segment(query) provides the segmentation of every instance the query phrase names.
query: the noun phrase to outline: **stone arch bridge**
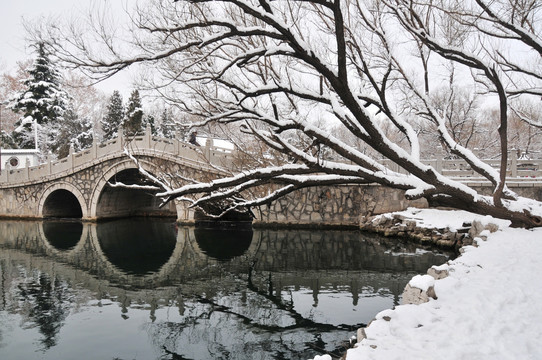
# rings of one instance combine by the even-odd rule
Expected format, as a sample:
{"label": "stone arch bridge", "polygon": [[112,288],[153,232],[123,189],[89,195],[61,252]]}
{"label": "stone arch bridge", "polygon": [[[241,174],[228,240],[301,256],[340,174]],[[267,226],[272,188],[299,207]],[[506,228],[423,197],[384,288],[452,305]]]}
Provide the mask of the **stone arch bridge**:
{"label": "stone arch bridge", "polygon": [[[176,217],[179,222],[189,224],[194,222],[194,211],[188,207],[188,203],[175,200],[160,209],[158,200],[152,192],[107,186],[109,182],[121,181],[128,184],[141,184],[144,180],[137,170],[137,165],[125,152],[125,148],[134,155],[145,169],[154,174],[171,174],[171,186],[178,187],[187,179],[206,181],[221,176],[217,168],[229,168],[235,158],[234,150],[212,145],[214,140],[208,139],[205,146],[198,147],[173,139],[160,139],[152,136],[148,128],[144,135],[130,138],[120,137],[101,144],[93,143],[91,148],[78,153],[71,152],[66,158],[32,167],[28,166],[21,169],[3,169],[0,175],[0,218],[45,218],[49,217],[74,218],[91,221],[103,219],[143,215]],[[269,207],[265,206],[254,210],[256,216],[255,223],[274,225],[328,226],[358,226],[365,216],[405,209],[409,206],[427,207],[425,200],[406,201],[403,191],[372,184],[364,185],[347,185],[331,187],[316,187],[297,191],[277,201]],[[542,161],[520,160],[511,155],[508,186],[521,195],[542,201]],[[448,176],[455,177],[484,193],[489,193],[493,190],[491,184],[475,176],[466,163],[456,160],[436,159],[425,161]]]}
{"label": "stone arch bridge", "polygon": [[78,153],[71,151],[68,157],[36,166],[19,169],[3,169],[0,178],[0,216],[6,218],[45,218],[49,217],[74,218],[90,221],[103,219],[142,215],[149,216],[167,216],[176,217],[180,221],[193,222],[193,212],[184,201],[172,201],[163,207],[159,207],[160,201],[152,192],[109,186],[108,183],[118,181],[128,184],[142,184],[146,181],[139,173],[137,165],[126,153],[125,149],[138,160],[142,167],[154,175],[165,174],[175,174],[171,178],[171,185],[176,187],[183,185],[183,179],[211,180],[219,175],[217,167],[209,164],[221,166],[231,162],[233,154],[231,149],[211,146],[212,140],[208,140],[206,146],[199,147],[172,139],[154,138],[148,129],[144,135],[131,138],[120,137],[101,144],[93,143],[92,147]]}

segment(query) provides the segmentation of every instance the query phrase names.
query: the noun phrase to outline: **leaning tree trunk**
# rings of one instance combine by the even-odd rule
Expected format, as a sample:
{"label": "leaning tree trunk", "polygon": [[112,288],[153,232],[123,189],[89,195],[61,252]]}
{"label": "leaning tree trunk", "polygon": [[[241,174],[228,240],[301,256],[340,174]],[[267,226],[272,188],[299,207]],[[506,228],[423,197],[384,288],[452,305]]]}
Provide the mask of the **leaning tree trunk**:
{"label": "leaning tree trunk", "polygon": [[479,214],[483,214],[492,216],[496,218],[503,219],[511,221],[511,226],[516,227],[530,228],[542,226],[542,217],[533,214],[528,210],[516,211],[504,206],[497,206],[487,201],[463,201],[462,196],[456,196],[454,197],[440,197],[436,198],[432,197],[427,198],[430,207],[445,207],[463,210]]}

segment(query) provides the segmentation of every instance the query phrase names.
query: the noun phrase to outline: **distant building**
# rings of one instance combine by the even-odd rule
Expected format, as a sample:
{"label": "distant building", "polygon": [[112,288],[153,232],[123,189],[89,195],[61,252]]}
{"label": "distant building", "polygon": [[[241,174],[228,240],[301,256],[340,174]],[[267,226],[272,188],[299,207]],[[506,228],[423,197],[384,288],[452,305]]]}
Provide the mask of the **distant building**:
{"label": "distant building", "polygon": [[0,156],[0,165],[2,170],[7,169],[9,164],[9,169],[18,169],[26,167],[28,161],[29,166],[37,166],[39,163],[39,150],[33,149],[1,149]]}
{"label": "distant building", "polygon": [[219,151],[226,152],[230,152],[234,151],[235,147],[234,143],[228,140],[227,140],[212,138],[204,136],[197,136],[196,139],[197,144],[201,146],[210,146],[214,148]]}

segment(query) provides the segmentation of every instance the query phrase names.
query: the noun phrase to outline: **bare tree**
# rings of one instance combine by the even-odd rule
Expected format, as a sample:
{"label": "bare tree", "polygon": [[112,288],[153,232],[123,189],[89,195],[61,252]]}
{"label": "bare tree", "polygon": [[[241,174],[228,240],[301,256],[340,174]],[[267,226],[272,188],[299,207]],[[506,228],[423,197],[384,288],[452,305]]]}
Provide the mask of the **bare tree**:
{"label": "bare tree", "polygon": [[[431,204],[444,205],[508,219],[518,226],[542,226],[542,208],[539,202],[519,197],[506,187],[509,98],[540,93],[540,22],[536,2],[519,6],[517,1],[497,0],[488,5],[482,0],[463,1],[455,0],[378,0],[367,2],[349,0],[259,1],[226,0],[220,1],[195,0],[189,1],[154,0],[132,13],[133,28],[124,37],[100,23],[95,23],[93,37],[87,29],[48,25],[38,32],[54,46],[58,57],[96,77],[107,77],[130,66],[139,65],[154,69],[146,79],[146,83],[199,119],[202,126],[212,123],[236,124],[243,133],[251,135],[275,151],[287,155],[273,162],[205,184],[193,184],[163,191],[159,196],[173,198],[205,193],[195,204],[231,197],[235,199],[233,207],[262,205],[299,188],[317,185],[375,183],[406,190],[407,199],[426,198]],[[501,166],[497,170],[483,162],[468,148],[470,142],[454,137],[449,120],[460,115],[452,97],[442,99],[441,107],[435,106],[435,93],[442,83],[448,83],[452,72],[455,77],[453,83],[477,92],[478,101],[498,104]],[[447,151],[464,160],[478,173],[492,183],[495,189],[493,196],[483,196],[460,182],[446,177],[420,161],[421,146],[418,129],[422,121],[431,121],[436,131],[435,136]],[[512,45],[538,55],[532,56],[533,67],[520,66],[505,48]],[[273,192],[261,197],[242,199],[247,190],[271,182],[280,186]],[[389,159],[409,173],[396,172],[376,161],[377,157]],[[319,151],[307,151],[307,143],[315,148],[325,147],[328,154],[324,158]],[[334,135],[347,132],[351,140]],[[373,150],[371,154],[364,150],[365,145]]]}
{"label": "bare tree", "polygon": [[512,149],[517,149],[526,158],[539,157],[542,152],[542,141],[539,140],[542,138],[542,127],[532,126],[524,119],[540,119],[542,112],[540,101],[535,102],[526,100],[522,101],[516,101],[511,105],[513,108],[513,112],[509,119],[509,139]]}

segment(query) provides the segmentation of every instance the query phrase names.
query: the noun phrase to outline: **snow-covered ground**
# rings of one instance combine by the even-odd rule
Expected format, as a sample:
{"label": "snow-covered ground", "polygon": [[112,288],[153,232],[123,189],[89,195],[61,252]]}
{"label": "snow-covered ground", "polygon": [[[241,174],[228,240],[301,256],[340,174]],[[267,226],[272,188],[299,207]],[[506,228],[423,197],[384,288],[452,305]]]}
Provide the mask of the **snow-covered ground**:
{"label": "snow-covered ground", "polygon": [[[418,223],[427,225],[461,227],[463,221],[471,221],[476,218],[485,223],[490,222],[497,223],[501,229],[488,235],[487,241],[478,240],[479,247],[467,246],[461,256],[439,268],[447,268],[450,276],[433,282],[438,299],[419,305],[404,305],[378,313],[374,321],[365,330],[367,337],[347,352],[347,360],[390,359],[542,359],[542,229],[528,230],[510,228],[505,221],[479,216],[461,211],[416,210],[410,209],[401,214],[418,219]],[[327,355],[314,358],[331,359]]]}

